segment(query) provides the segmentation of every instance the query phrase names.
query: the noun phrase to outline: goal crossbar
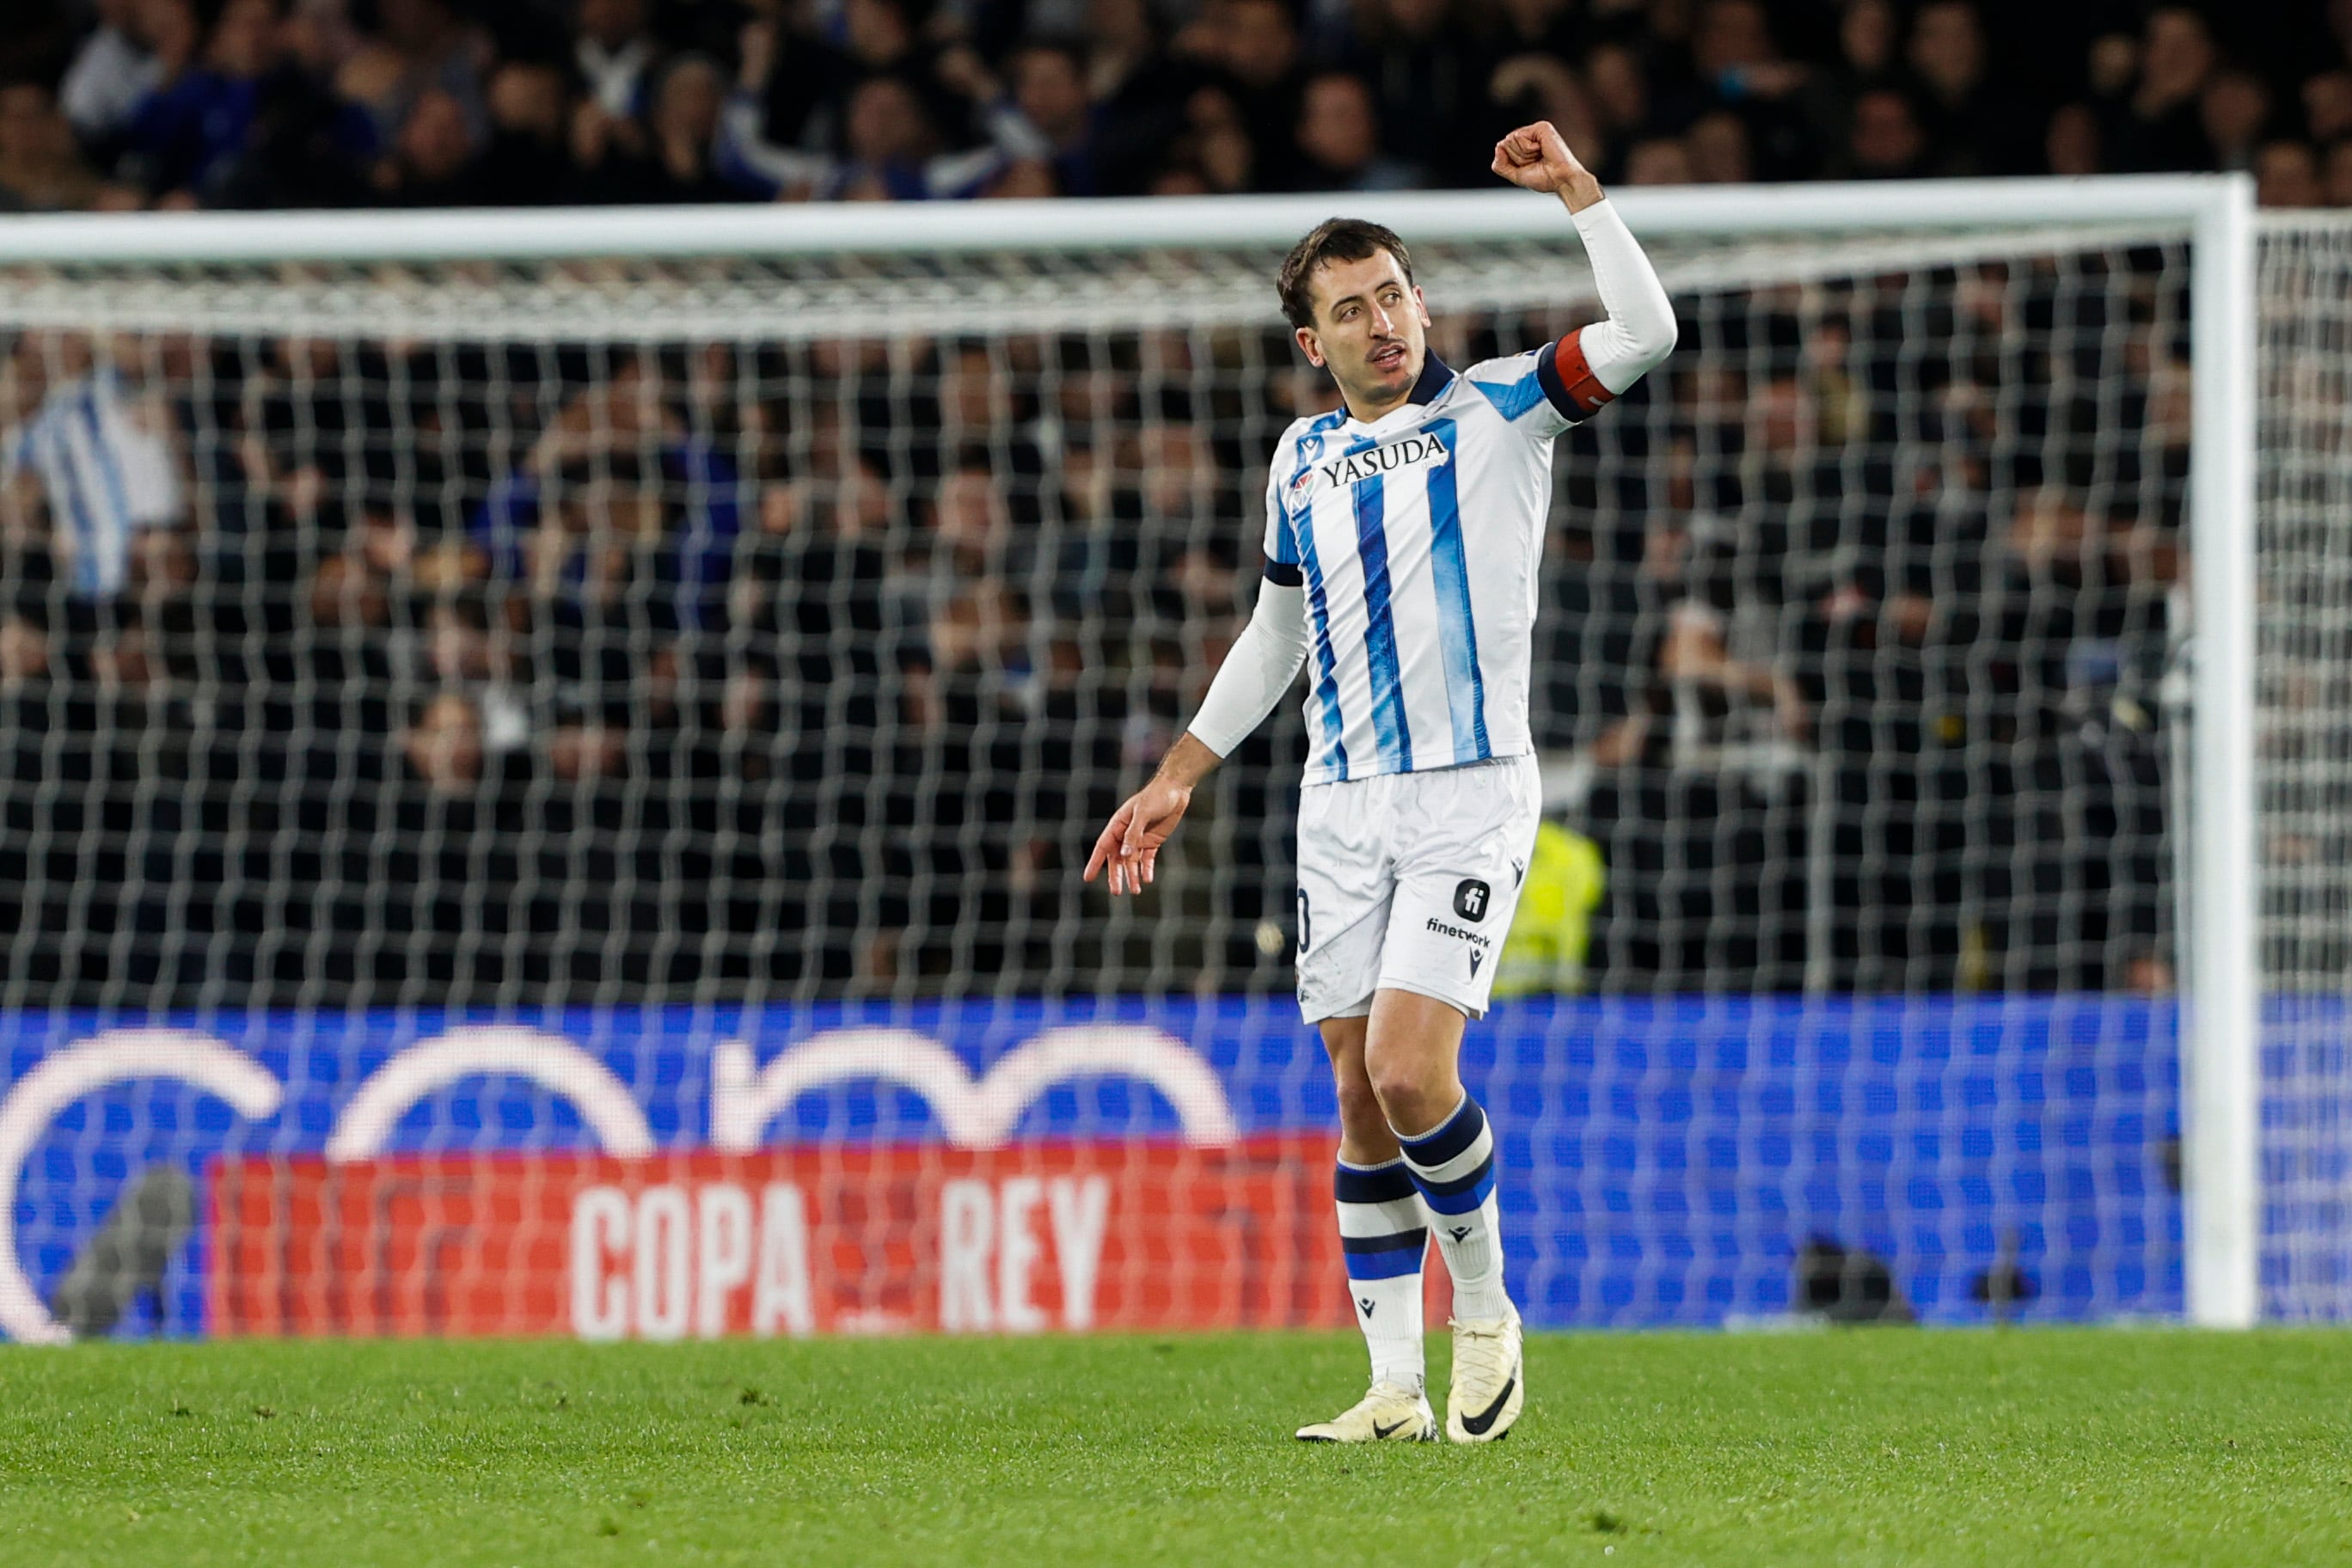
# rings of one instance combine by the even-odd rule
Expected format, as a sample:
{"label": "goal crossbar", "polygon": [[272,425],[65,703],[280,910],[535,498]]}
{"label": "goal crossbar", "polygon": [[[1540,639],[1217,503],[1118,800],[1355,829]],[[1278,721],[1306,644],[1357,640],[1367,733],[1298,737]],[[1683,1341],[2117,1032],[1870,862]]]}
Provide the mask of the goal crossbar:
{"label": "goal crossbar", "polygon": [[[0,219],[0,264],[88,265],[440,261],[862,255],[955,255],[1001,251],[1111,251],[1287,244],[1339,205],[1410,234],[1439,234],[1454,242],[1530,238],[1555,224],[1553,205],[1529,193],[1502,191],[979,203],[952,207],[917,204],[256,214],[37,215]],[[2022,181],[1977,180],[1631,189],[1612,193],[1632,226],[1643,236],[1727,238],[1837,231],[2158,222],[2198,229],[2226,222],[2240,177],[2147,175]]]}

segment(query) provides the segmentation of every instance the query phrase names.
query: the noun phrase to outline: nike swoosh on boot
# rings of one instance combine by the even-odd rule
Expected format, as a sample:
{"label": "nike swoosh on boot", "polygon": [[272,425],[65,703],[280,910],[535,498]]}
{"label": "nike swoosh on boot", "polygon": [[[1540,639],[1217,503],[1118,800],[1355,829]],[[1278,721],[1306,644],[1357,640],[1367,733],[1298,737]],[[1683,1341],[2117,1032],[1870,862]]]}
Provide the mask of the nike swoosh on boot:
{"label": "nike swoosh on boot", "polygon": [[1477,1415],[1464,1415],[1461,1418],[1461,1425],[1465,1431],[1475,1436],[1484,1434],[1493,1424],[1507,1403],[1516,1385],[1516,1374],[1506,1382],[1500,1393],[1486,1410]]}

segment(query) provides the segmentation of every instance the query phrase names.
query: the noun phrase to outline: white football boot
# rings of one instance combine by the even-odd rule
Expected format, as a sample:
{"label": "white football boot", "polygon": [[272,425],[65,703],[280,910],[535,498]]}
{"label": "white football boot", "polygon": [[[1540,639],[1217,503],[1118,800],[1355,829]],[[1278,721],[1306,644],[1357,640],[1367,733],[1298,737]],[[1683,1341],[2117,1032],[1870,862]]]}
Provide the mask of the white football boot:
{"label": "white football boot", "polygon": [[1435,1441],[1439,1434],[1436,1419],[1424,1393],[1391,1383],[1375,1383],[1362,1400],[1330,1420],[1300,1427],[1295,1435],[1302,1442],[1361,1443],[1379,1441]]}
{"label": "white football boot", "polygon": [[1453,1359],[1446,1430],[1449,1440],[1458,1443],[1489,1442],[1504,1438],[1520,1415],[1525,1395],[1521,1320],[1514,1307],[1506,1318],[1453,1321]]}

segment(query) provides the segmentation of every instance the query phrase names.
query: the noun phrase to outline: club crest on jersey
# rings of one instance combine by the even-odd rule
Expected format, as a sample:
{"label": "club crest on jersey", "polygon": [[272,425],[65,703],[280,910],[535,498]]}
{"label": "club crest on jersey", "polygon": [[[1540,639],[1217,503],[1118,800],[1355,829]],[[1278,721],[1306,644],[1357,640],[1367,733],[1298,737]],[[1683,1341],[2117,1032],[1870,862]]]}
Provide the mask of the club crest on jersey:
{"label": "club crest on jersey", "polygon": [[1418,433],[1381,445],[1313,463],[1294,483],[1294,489],[1310,479],[1318,479],[1330,488],[1350,486],[1367,479],[1412,468],[1432,466],[1450,460],[1451,451],[1437,435]]}

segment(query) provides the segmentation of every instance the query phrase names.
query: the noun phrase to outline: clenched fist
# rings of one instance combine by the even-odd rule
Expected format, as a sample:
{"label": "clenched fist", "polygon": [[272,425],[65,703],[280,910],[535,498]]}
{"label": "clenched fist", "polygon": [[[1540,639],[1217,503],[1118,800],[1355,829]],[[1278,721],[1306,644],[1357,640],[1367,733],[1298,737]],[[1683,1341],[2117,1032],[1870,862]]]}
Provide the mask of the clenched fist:
{"label": "clenched fist", "polygon": [[1548,121],[1538,121],[1511,132],[1496,143],[1491,171],[1505,180],[1527,189],[1559,195],[1573,212],[1601,199],[1601,184],[1568,146],[1557,129]]}

